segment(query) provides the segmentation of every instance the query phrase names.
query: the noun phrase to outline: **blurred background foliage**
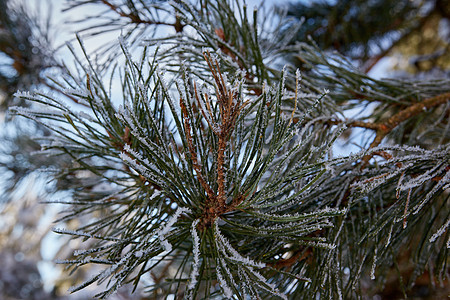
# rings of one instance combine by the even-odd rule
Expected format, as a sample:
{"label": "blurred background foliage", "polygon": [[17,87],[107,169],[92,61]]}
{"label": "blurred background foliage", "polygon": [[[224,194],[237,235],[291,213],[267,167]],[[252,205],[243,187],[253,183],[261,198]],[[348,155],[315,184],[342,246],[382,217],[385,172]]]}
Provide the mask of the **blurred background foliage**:
{"label": "blurred background foliage", "polygon": [[444,0],[402,0],[398,1],[380,0],[367,1],[361,0],[346,0],[342,1],[294,1],[289,6],[288,15],[304,22],[298,33],[297,40],[304,41],[310,35],[321,49],[330,49],[338,51],[358,63],[363,71],[368,72],[384,57],[393,57],[392,67],[415,74],[433,71],[438,71],[442,74],[448,74],[450,66],[449,38],[450,6],[449,2]]}
{"label": "blurred background foliage", "polygon": [[[55,56],[56,49],[54,41],[57,30],[52,26],[51,21],[53,12],[47,1],[47,5],[37,5],[38,9],[32,9],[27,1],[16,1],[2,0],[0,3],[0,56],[1,60],[0,71],[0,89],[2,93],[0,100],[0,107],[3,111],[14,102],[12,95],[18,90],[29,89],[34,86],[45,83],[45,77],[43,73],[47,70],[53,67],[57,67]],[[42,10],[47,7],[49,10]]]}

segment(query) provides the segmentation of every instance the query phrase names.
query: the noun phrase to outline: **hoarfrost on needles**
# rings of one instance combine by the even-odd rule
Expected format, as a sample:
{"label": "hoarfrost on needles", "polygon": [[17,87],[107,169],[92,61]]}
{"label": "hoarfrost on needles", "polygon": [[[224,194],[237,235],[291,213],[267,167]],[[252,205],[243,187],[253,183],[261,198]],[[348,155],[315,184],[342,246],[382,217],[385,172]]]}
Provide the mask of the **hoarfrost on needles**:
{"label": "hoarfrost on needles", "polygon": [[221,218],[217,218],[215,222],[215,230],[217,235],[218,241],[218,247],[222,252],[224,254],[228,256],[225,252],[229,252],[232,256],[227,257],[235,261],[243,263],[245,265],[254,267],[259,268],[263,268],[266,266],[265,264],[260,262],[256,262],[248,257],[244,257],[235,250],[228,241],[222,234],[220,230],[218,224],[218,220]]}
{"label": "hoarfrost on needles", "polygon": [[199,275],[200,245],[200,240],[197,232],[196,227],[200,220],[199,218],[192,223],[191,233],[193,240],[193,246],[194,262],[191,274],[190,275],[190,282],[188,286],[188,290],[194,288],[197,283],[197,276]]}
{"label": "hoarfrost on needles", "polygon": [[437,238],[441,236],[447,229],[450,224],[450,219],[447,219],[446,223],[439,228],[437,232],[433,234],[429,241],[431,243],[435,242]]}
{"label": "hoarfrost on needles", "polygon": [[164,226],[157,231],[158,237],[160,241],[161,244],[165,250],[169,252],[172,251],[172,246],[167,240],[165,236],[171,231],[172,227],[183,212],[184,213],[191,212],[191,210],[187,208],[182,207],[178,207],[174,215],[170,218]]}
{"label": "hoarfrost on needles", "polygon": [[216,275],[220,285],[226,298],[230,299],[233,295],[233,293],[231,289],[228,285],[223,276],[220,270],[220,264],[218,263],[216,267]]}

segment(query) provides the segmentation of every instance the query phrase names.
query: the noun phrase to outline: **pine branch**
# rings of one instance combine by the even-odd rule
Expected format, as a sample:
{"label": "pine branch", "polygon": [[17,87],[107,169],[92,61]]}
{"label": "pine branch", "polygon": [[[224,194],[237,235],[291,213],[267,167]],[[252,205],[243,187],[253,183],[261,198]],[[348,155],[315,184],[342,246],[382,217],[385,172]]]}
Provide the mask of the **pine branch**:
{"label": "pine branch", "polygon": [[195,149],[193,144],[193,140],[191,134],[191,128],[189,115],[185,103],[184,105],[184,101],[180,96],[180,106],[183,114],[183,118],[184,122],[185,132],[191,157],[196,174],[198,180],[208,195],[209,199],[213,199],[215,198],[213,190],[211,188],[205,180],[202,174],[202,170],[198,162],[197,157],[197,153]]}
{"label": "pine branch", "polygon": [[[368,128],[371,129],[376,130],[376,135],[369,147],[369,149],[377,147],[387,135],[401,123],[420,114],[425,110],[444,104],[450,100],[450,93],[445,93],[424,100],[420,102],[416,103],[397,113],[385,121],[381,123],[375,123],[353,122],[349,124],[351,126]],[[363,158],[362,162],[366,165],[372,156],[368,155]]]}
{"label": "pine branch", "polygon": [[[77,291],[93,283],[109,283],[96,297],[106,298],[128,282],[137,290],[148,275],[154,278],[147,289],[157,298],[172,295],[193,299],[252,298],[355,298],[369,292],[363,288],[385,282],[397,254],[407,247],[416,251],[406,257],[415,262],[411,283],[431,265],[437,278],[445,281],[448,243],[448,201],[450,149],[446,137],[450,129],[447,121],[449,102],[448,80],[432,81],[376,80],[359,71],[343,56],[322,51],[314,43],[290,45],[292,39],[301,28],[297,25],[286,32],[288,22],[280,17],[276,26],[268,26],[273,18],[254,10],[253,15],[229,1],[202,1],[196,4],[179,1],[155,6],[129,0],[121,5],[103,1],[95,1],[116,16],[99,25],[100,34],[107,26],[128,30],[118,43],[111,44],[110,53],[117,60],[122,94],[111,88],[115,68],[94,63],[79,39],[84,58],[75,57],[79,74],[69,72],[51,84],[65,95],[21,92],[15,96],[29,103],[29,108],[15,107],[10,110],[33,121],[52,132],[40,138],[43,154],[67,158],[63,165],[53,162],[55,180],[64,184],[60,190],[72,190],[72,198],[63,203],[67,208],[59,221],[64,228],[54,231],[84,241],[71,258],[61,261],[74,271],[86,265],[97,264],[104,268],[93,277],[70,290]],[[376,133],[372,143],[356,153],[337,158],[333,157],[333,144],[347,127],[367,129]],[[434,126],[440,142],[425,149],[401,141],[423,136],[422,124]],[[377,107],[365,117],[355,116],[355,120],[341,120],[338,115],[369,104]],[[302,80],[292,65],[282,68],[278,65],[288,55],[298,55],[302,60]],[[155,22],[175,27],[176,34],[160,37]],[[82,113],[68,107],[62,98],[84,105]],[[163,10],[174,23],[153,17]],[[126,45],[129,40],[134,50],[143,43],[139,57]],[[80,0],[71,5],[75,7],[92,2]],[[380,146],[387,137],[393,145]],[[161,42],[164,50],[154,45]],[[369,159],[376,155],[384,159]]]}
{"label": "pine branch", "polygon": [[128,18],[131,22],[136,24],[157,25],[161,25],[172,26],[176,28],[178,28],[180,25],[176,23],[169,23],[160,21],[148,20],[143,20],[138,14],[130,12],[131,13],[126,13],[117,6],[113,4],[106,0],[101,0],[101,2],[107,6],[113,11],[122,17]]}

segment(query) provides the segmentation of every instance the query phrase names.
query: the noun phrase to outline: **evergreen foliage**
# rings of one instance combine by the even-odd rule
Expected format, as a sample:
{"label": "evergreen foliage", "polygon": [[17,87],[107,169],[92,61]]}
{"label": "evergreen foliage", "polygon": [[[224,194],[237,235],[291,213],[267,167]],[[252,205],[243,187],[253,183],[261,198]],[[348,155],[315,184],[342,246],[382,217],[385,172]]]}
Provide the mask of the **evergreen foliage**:
{"label": "evergreen foliage", "polygon": [[380,59],[388,55],[396,55],[398,62],[397,67],[415,73],[420,73],[437,70],[447,72],[450,64],[450,57],[448,49],[450,34],[448,30],[450,18],[450,4],[444,0],[431,1],[427,0],[414,1],[402,0],[397,1],[381,0],[367,1],[357,0],[304,2],[300,1],[292,2],[289,6],[288,14],[296,19],[295,23],[301,20],[303,24],[297,34],[297,40],[304,41],[309,35],[317,42],[321,49],[333,49],[338,51],[362,65],[363,69],[367,72],[378,63]]}
{"label": "evergreen foliage", "polygon": [[[70,11],[93,5],[100,14],[79,21],[84,25],[76,45],[68,45],[75,59],[75,67],[64,67],[62,74],[49,78],[53,90],[19,91],[14,96],[30,104],[10,108],[11,113],[31,119],[48,134],[36,138],[42,148],[38,154],[51,157],[48,170],[60,189],[73,192],[71,201],[50,201],[64,204],[67,208],[53,231],[82,240],[84,247],[59,262],[73,272],[93,263],[104,267],[97,275],[71,288],[74,293],[94,283],[105,283],[105,289],[95,297],[106,298],[127,283],[135,289],[142,285],[153,298],[236,299],[341,299],[358,298],[382,290],[392,275],[398,277],[405,297],[426,271],[434,285],[443,286],[448,280],[450,157],[450,80],[434,78],[427,80],[374,79],[358,69],[344,56],[326,51],[328,46],[309,39],[294,43],[295,38],[309,30],[303,23],[294,22],[281,10],[249,9],[239,1],[206,1],[191,2],[70,0]],[[104,42],[93,54],[88,52],[81,40],[118,29],[123,33],[117,41]],[[340,138],[359,143],[361,151],[343,156],[333,156],[334,145]],[[415,262],[408,278],[402,274],[405,256]],[[359,141],[348,133],[356,129],[365,130]],[[372,110],[366,115],[348,113],[358,109]],[[343,26],[340,37],[354,39]],[[301,62],[300,70],[290,62],[294,56]],[[368,40],[357,38],[356,42],[366,47]],[[407,4],[398,12],[414,10]]]}
{"label": "evergreen foliage", "polygon": [[[12,95],[19,89],[27,89],[34,85],[45,81],[42,75],[43,71],[56,65],[54,58],[54,53],[50,23],[46,22],[41,11],[36,12],[36,15],[29,12],[25,6],[18,3],[4,0],[0,2],[0,54],[3,61],[0,71],[0,90],[2,93],[0,101],[0,109],[3,110],[13,103]],[[47,21],[51,20],[51,15],[48,15]]]}

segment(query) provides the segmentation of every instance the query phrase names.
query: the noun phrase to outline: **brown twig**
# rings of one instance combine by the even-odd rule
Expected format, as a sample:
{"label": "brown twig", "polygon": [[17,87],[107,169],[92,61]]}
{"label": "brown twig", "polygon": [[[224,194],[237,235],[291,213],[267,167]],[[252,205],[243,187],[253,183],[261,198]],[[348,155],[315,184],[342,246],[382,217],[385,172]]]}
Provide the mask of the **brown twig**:
{"label": "brown twig", "polygon": [[[200,230],[211,225],[217,217],[232,210],[244,200],[246,196],[240,195],[236,196],[229,205],[226,204],[227,196],[226,189],[225,166],[225,153],[239,114],[246,104],[239,96],[237,89],[232,89],[228,88],[217,61],[213,60],[207,51],[204,56],[215,82],[215,90],[219,116],[215,116],[210,102],[211,100],[207,94],[199,95],[196,84],[193,85],[193,95],[197,102],[199,111],[207,122],[209,127],[218,139],[216,177],[217,192],[214,192],[210,185],[206,182],[202,175],[202,170],[197,161],[197,153],[191,133],[191,125],[193,122],[183,99],[180,99],[180,105],[182,112],[187,142],[195,172],[200,183],[207,193],[207,201],[205,204],[202,221],[199,226]],[[206,108],[202,105],[202,101],[205,102]]]}
{"label": "brown twig", "polygon": [[[349,127],[357,127],[369,129],[376,131],[376,135],[368,149],[376,148],[388,134],[400,124],[405,121],[420,114],[425,110],[438,106],[447,102],[450,100],[450,92],[445,93],[428,98],[423,101],[414,104],[398,112],[383,122],[375,123],[360,121],[352,121],[345,124]],[[380,154],[378,151],[371,154],[364,156],[362,160],[364,166],[371,159],[376,154]],[[333,126],[341,123],[344,121],[336,120],[330,120],[326,123]]]}
{"label": "brown twig", "polygon": [[306,249],[306,251],[300,247],[299,249],[294,251],[292,256],[288,258],[284,259],[280,259],[273,263],[269,264],[267,264],[275,269],[279,270],[283,268],[289,268],[293,266],[296,263],[309,258],[312,254],[312,250],[310,248]]}
{"label": "brown twig", "polygon": [[147,20],[143,20],[138,14],[130,13],[126,13],[122,11],[119,7],[113,4],[106,0],[102,0],[102,3],[109,7],[109,8],[122,17],[125,17],[131,20],[132,23],[138,24],[157,25],[161,25],[172,26],[177,30],[175,31],[180,32],[182,30],[183,26],[178,18],[177,18],[175,23],[170,23],[159,21]]}
{"label": "brown twig", "polygon": [[[353,121],[346,124],[349,127],[357,127],[375,130],[377,134],[367,150],[371,149],[379,145],[386,136],[388,134],[401,123],[419,114],[425,110],[445,103],[450,100],[450,93],[444,93],[439,95],[428,98],[423,101],[414,104],[406,108],[395,114],[383,122],[378,123],[374,123],[359,121]],[[368,163],[371,158],[375,155],[379,155],[387,160],[393,157],[392,155],[384,151],[375,151],[370,154],[363,156],[361,163],[361,168],[364,168]],[[336,125],[344,122],[340,120],[330,120],[325,123],[332,125]],[[350,194],[350,190],[347,190],[343,198],[345,203]],[[402,167],[401,163],[396,163],[397,167]],[[353,180],[359,180],[358,176]],[[368,181],[376,179],[374,178]],[[436,180],[434,177],[432,180]]]}
{"label": "brown twig", "polygon": [[[432,97],[428,98],[423,101],[414,104],[399,112],[392,116],[383,123],[365,123],[366,127],[364,128],[368,128],[376,130],[376,135],[369,148],[370,149],[378,146],[387,135],[395,128],[401,123],[413,117],[430,108],[435,107],[444,103],[450,100],[450,91],[449,93],[445,93]],[[372,158],[373,154],[364,156],[362,160],[363,164],[367,164],[370,159]],[[363,127],[361,122],[361,124],[354,124],[359,126],[357,127]]]}
{"label": "brown twig", "polygon": [[197,179],[203,187],[209,198],[215,197],[213,191],[203,177],[201,168],[198,162],[197,157],[197,153],[192,141],[191,131],[190,120],[186,106],[182,98],[180,98],[180,106],[182,111],[184,122],[185,132],[189,150],[191,155],[192,164],[196,173]]}
{"label": "brown twig", "polygon": [[[223,43],[221,42],[218,46],[221,51],[228,56],[235,62],[237,63],[240,69],[246,71],[244,63],[241,59],[232,52],[228,45],[228,41],[224,31],[222,28],[216,28],[215,33]],[[251,72],[245,72],[245,78],[247,82],[247,83],[252,84],[254,81],[254,77]],[[261,95],[262,93],[262,89],[258,87],[252,87],[254,88],[249,87],[249,90],[253,91],[257,96]],[[245,48],[241,47],[241,52],[245,52]]]}

